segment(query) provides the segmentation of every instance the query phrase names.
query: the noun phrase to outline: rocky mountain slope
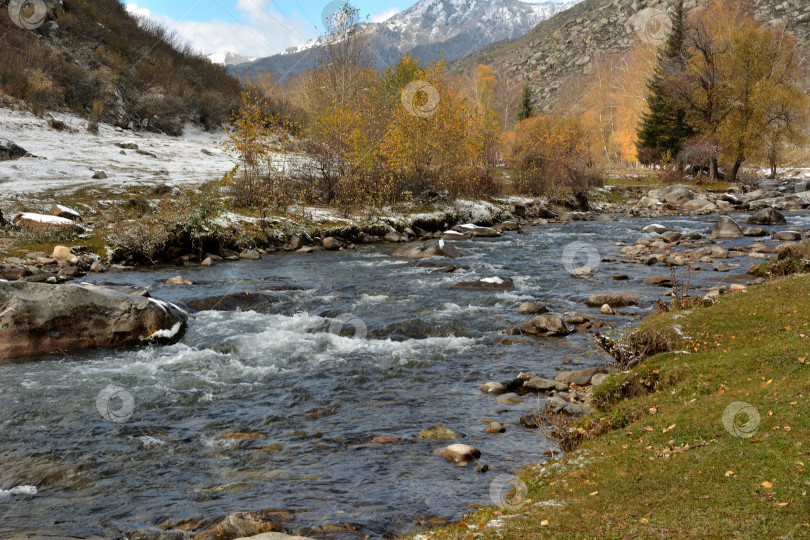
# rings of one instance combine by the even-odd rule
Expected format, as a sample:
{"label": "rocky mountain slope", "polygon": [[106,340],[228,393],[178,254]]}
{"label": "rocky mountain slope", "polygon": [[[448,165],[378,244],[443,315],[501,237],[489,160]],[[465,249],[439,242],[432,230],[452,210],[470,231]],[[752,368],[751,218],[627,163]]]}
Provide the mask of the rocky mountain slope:
{"label": "rocky mountain slope", "polygon": [[[587,0],[539,24],[525,35],[511,41],[493,44],[454,63],[453,69],[460,71],[472,64],[506,66],[529,81],[540,109],[551,110],[561,89],[575,82],[577,77],[590,74],[595,61],[604,55],[627,52],[642,38],[644,23],[650,20],[651,10],[667,9],[669,0]],[[810,35],[810,3],[805,0],[746,0],[758,20],[775,26],[786,24],[788,29],[796,34],[799,42],[806,44]],[[687,7],[691,9],[707,0],[687,0]],[[647,30],[655,38],[656,28],[653,23]]]}
{"label": "rocky mountain slope", "polygon": [[[364,25],[369,47],[378,68],[384,68],[398,61],[404,53],[410,52],[424,63],[429,62],[443,55],[448,61],[460,58],[492,43],[521,36],[540,22],[574,5],[577,0],[560,3],[551,2],[527,3],[516,0],[422,0],[410,8],[381,23]],[[299,72],[310,68],[314,65],[322,38],[318,38],[299,47],[290,49],[284,53],[231,68],[232,73],[253,75],[270,70],[282,79]]]}

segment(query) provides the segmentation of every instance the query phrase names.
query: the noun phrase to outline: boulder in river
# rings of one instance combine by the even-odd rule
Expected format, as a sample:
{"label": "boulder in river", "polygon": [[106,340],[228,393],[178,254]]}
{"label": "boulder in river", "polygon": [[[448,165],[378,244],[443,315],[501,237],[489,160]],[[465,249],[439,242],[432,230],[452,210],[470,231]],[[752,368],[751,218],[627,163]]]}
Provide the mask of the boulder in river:
{"label": "boulder in river", "polygon": [[426,428],[419,433],[418,438],[426,440],[430,440],[441,441],[458,439],[464,437],[464,435],[457,432],[448,427],[441,424],[437,424],[427,428]]}
{"label": "boulder in river", "polygon": [[231,539],[243,537],[252,537],[266,533],[282,533],[284,528],[278,517],[269,512],[246,512],[236,512],[228,516],[210,530],[200,536],[200,538]]}
{"label": "boulder in river", "polygon": [[743,235],[746,237],[763,237],[768,236],[767,231],[762,228],[756,227],[747,227],[742,230]]}
{"label": "boulder in river", "polygon": [[465,464],[480,458],[481,454],[480,450],[472,446],[463,444],[455,444],[436,450],[432,453],[443,457],[448,461],[458,464]]}
{"label": "boulder in river", "polygon": [[336,251],[341,249],[341,244],[338,240],[333,237],[327,237],[323,239],[322,244],[323,248],[328,251]]}
{"label": "boulder in river", "polygon": [[16,282],[12,283],[0,283],[0,360],[37,357],[50,354],[99,348],[116,348],[150,342],[173,342],[181,337],[187,321],[187,315],[174,305],[155,300],[133,296],[125,293],[87,285],[79,286]]}
{"label": "boulder in river", "polygon": [[801,234],[797,232],[793,231],[781,231],[773,234],[772,239],[776,241],[785,242],[798,242],[801,238]]}
{"label": "boulder in river", "polygon": [[639,305],[639,301],[624,294],[612,293],[602,293],[590,296],[586,301],[586,304],[590,307],[600,308],[606,304],[613,308],[620,308]]}
{"label": "boulder in river", "polygon": [[269,300],[263,294],[248,292],[241,292],[219,297],[192,300],[188,302],[191,307],[200,311],[256,311],[270,304]]}
{"label": "boulder in river", "polygon": [[519,308],[519,313],[526,315],[537,315],[546,313],[550,310],[547,307],[539,305],[533,302],[526,302],[521,304]]}
{"label": "boulder in river", "polygon": [[565,324],[564,320],[558,316],[547,314],[542,314],[532,320],[531,324],[541,332],[551,335],[558,336],[565,336],[569,334],[569,331]]}
{"label": "boulder in river", "polygon": [[499,382],[488,382],[483,385],[479,387],[482,392],[495,395],[499,395],[506,392],[506,387]]}
{"label": "boulder in river", "polygon": [[463,289],[489,291],[506,291],[511,290],[515,287],[512,278],[495,276],[474,281],[457,283],[451,286],[451,289]]}
{"label": "boulder in river", "polygon": [[439,239],[413,243],[403,246],[393,253],[394,256],[403,258],[420,259],[438,256],[442,257],[455,258],[461,257],[461,252],[446,240]]}
{"label": "boulder in river", "polygon": [[717,220],[711,234],[711,238],[728,239],[736,239],[743,238],[743,234],[738,224],[730,218],[726,216],[720,216]]}
{"label": "boulder in river", "polygon": [[786,225],[787,222],[784,216],[777,210],[771,207],[766,207],[747,219],[746,224],[757,225]]}
{"label": "boulder in river", "polygon": [[531,392],[548,392],[553,390],[560,391],[565,391],[569,388],[567,384],[541,377],[533,377],[523,383],[523,390]]}
{"label": "boulder in river", "polygon": [[561,373],[556,376],[555,380],[567,384],[574,384],[578,386],[585,386],[590,384],[594,375],[599,374],[605,374],[609,373],[607,369],[602,367],[593,367],[575,371]]}

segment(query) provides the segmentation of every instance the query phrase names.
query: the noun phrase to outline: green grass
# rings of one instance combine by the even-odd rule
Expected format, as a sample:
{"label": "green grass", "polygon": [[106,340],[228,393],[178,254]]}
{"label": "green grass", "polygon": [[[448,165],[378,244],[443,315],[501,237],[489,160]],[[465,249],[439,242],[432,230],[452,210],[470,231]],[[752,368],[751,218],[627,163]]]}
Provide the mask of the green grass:
{"label": "green grass", "polygon": [[[676,352],[650,357],[640,369],[648,377],[655,370],[658,383],[653,392],[621,401],[597,417],[612,428],[559,460],[525,469],[521,476],[528,486],[528,499],[518,511],[490,508],[468,516],[464,523],[425,534],[430,538],[471,538],[472,529],[484,539],[565,538],[805,538],[810,537],[810,324],[810,277],[804,276],[761,285],[723,298],[713,307],[653,316],[641,324],[642,329],[665,332],[674,338]],[[749,439],[734,437],[723,424],[724,410],[738,402],[751,404],[760,416],[758,428]],[[482,527],[489,519],[516,512],[499,527]],[[731,426],[747,423],[750,419],[742,413]],[[665,457],[662,451],[691,447]]]}

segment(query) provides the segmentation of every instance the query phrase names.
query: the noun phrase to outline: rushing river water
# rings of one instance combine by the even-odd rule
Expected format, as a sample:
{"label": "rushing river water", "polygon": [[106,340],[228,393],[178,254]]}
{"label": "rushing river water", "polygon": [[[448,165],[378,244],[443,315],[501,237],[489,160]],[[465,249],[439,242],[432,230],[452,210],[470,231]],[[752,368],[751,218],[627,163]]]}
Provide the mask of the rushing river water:
{"label": "rushing river water", "polygon": [[[216,518],[235,511],[280,508],[293,513],[292,529],[331,524],[352,524],[345,537],[401,533],[432,517],[459,517],[473,504],[490,504],[490,485],[497,476],[545,459],[541,453],[553,447],[540,433],[520,427],[518,418],[538,405],[532,398],[517,406],[503,406],[477,389],[482,382],[509,379],[524,370],[553,378],[559,365],[571,369],[603,364],[585,332],[562,339],[506,339],[502,331],[530,318],[516,314],[519,303],[532,299],[563,315],[597,314],[581,301],[594,292],[629,291],[643,296],[642,308],[625,309],[613,322],[625,326],[646,313],[665,290],[642,284],[648,276],[668,273],[666,268],[602,262],[594,279],[574,279],[565,268],[562,251],[572,242],[588,242],[605,258],[618,258],[617,242],[633,243],[652,219],[542,226],[496,239],[458,242],[464,257],[451,262],[467,267],[454,273],[437,273],[434,268],[390,257],[396,246],[365,247],[349,252],[273,256],[212,267],[165,268],[88,277],[93,283],[149,289],[154,297],[180,302],[243,291],[262,292],[272,301],[259,312],[200,312],[191,320],[186,336],[175,346],[92,353],[0,366],[0,536],[131,537],[187,520]],[[417,439],[419,430],[439,422],[467,435],[463,442],[477,446],[493,470],[482,475],[473,466],[457,467],[430,453],[442,444]],[[452,284],[497,275],[514,278],[515,291],[495,293],[449,289]],[[727,275],[708,271],[691,274],[693,286],[740,280],[753,259],[733,258],[740,268]],[[709,219],[688,217],[654,221],[681,231],[709,232]],[[341,336],[327,331],[346,313],[365,336]],[[178,273],[202,283],[196,286],[168,286],[161,283]],[[483,434],[485,417],[508,425],[506,434]],[[789,225],[810,226],[807,216],[791,216]],[[386,445],[372,442],[380,436],[399,440]],[[630,281],[612,281],[612,274],[630,274]],[[236,441],[228,433],[259,434]]]}

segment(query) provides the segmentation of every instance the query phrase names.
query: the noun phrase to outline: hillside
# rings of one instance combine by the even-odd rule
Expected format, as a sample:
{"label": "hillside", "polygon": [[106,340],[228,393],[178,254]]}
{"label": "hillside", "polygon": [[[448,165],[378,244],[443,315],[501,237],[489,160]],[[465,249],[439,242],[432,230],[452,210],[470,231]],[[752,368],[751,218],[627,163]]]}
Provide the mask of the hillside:
{"label": "hillside", "polygon": [[[0,91],[25,100],[37,111],[62,110],[123,127],[154,130],[174,135],[181,134],[184,123],[191,122],[213,127],[228,119],[240,92],[239,82],[227,74],[224,68],[195,53],[170,32],[155,23],[133,18],[118,0],[47,0],[45,13],[30,12],[12,21],[7,0],[0,0]],[[27,21],[24,17],[39,17]]]}
{"label": "hillside", "polygon": [[[385,68],[397,62],[407,52],[427,63],[441,57],[448,61],[460,58],[492,43],[521,36],[540,22],[574,5],[575,1],[560,3],[548,2],[532,4],[514,0],[422,0],[410,8],[381,23],[363,25],[368,42],[369,50],[373,53],[377,68]],[[281,79],[313,67],[323,38],[319,38],[284,53],[231,68],[231,72],[238,75],[255,75],[269,70]]]}
{"label": "hillside", "polygon": [[[513,73],[521,75],[530,82],[535,97],[541,109],[548,111],[552,109],[562,90],[577,91],[567,86],[574,84],[577,78],[590,75],[601,58],[613,55],[623,55],[641,40],[635,28],[644,16],[645,8],[659,8],[668,6],[668,0],[587,0],[543,22],[521,37],[507,42],[496,43],[455,62],[451,68],[460,72],[474,63],[508,67]],[[800,43],[806,43],[810,35],[810,4],[803,0],[753,0],[749,2],[757,20],[774,25],[786,24],[788,29],[796,34]],[[687,8],[695,8],[699,0],[688,0]]]}

